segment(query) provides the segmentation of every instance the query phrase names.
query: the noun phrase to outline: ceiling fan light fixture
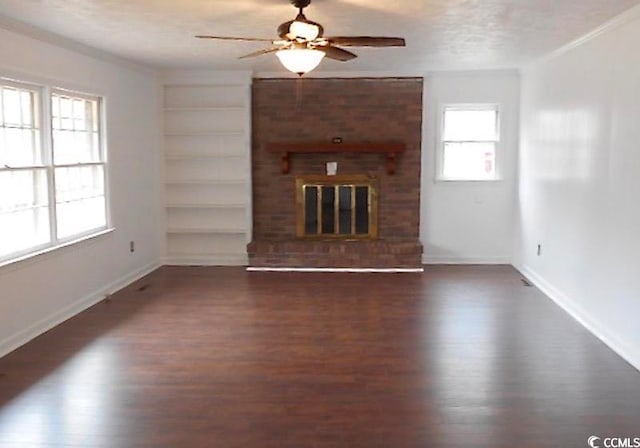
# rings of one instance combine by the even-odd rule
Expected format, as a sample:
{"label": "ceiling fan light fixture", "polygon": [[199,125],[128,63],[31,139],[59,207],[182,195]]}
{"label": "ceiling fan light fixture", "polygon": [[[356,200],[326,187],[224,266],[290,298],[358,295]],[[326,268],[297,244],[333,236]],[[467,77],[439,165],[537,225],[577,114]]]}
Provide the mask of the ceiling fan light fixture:
{"label": "ceiling fan light fixture", "polygon": [[326,54],[320,50],[305,48],[291,48],[277,51],[276,55],[284,67],[288,70],[301,76],[315,69],[320,63]]}

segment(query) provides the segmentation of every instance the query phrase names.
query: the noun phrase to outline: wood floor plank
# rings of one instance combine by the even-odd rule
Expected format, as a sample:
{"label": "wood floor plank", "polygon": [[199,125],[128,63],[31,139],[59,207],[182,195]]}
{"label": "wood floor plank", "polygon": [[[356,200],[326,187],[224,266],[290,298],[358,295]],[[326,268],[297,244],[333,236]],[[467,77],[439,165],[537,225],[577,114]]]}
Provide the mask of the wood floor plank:
{"label": "wood floor plank", "polygon": [[632,368],[534,288],[524,286],[518,273],[507,266],[432,266],[423,274],[248,273],[239,268],[164,267],[0,360],[0,448],[45,447],[437,447],[584,447],[589,436],[640,437],[640,373]]}

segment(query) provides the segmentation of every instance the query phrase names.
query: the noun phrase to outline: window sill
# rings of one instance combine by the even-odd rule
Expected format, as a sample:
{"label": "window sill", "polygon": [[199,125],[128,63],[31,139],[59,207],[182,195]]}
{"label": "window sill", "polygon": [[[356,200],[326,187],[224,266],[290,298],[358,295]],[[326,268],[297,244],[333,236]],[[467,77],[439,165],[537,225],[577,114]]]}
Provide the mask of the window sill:
{"label": "window sill", "polygon": [[56,252],[61,249],[67,248],[83,242],[89,241],[109,234],[115,231],[115,227],[110,227],[66,242],[53,246],[42,249],[14,258],[0,262],[0,273],[4,273],[6,270],[23,266],[39,260],[44,256]]}

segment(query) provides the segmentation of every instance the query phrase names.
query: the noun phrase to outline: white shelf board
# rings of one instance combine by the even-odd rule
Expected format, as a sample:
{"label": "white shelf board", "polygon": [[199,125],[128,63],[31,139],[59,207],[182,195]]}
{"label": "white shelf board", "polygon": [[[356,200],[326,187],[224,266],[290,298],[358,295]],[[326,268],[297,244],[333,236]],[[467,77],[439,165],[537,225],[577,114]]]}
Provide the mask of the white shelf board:
{"label": "white shelf board", "polygon": [[180,234],[206,234],[241,235],[245,235],[248,231],[245,229],[238,229],[202,228],[169,228],[166,233],[170,235],[173,234],[175,235]]}
{"label": "white shelf board", "polygon": [[222,154],[202,154],[194,153],[192,154],[184,153],[182,154],[166,154],[165,157],[166,160],[181,160],[204,159],[214,159],[243,158],[247,158],[248,156],[244,154],[236,154],[232,153]]}
{"label": "white shelf board", "polygon": [[164,135],[170,137],[191,137],[195,136],[202,137],[231,136],[243,136],[246,132],[243,130],[233,131],[218,131],[196,132],[165,132]]}
{"label": "white shelf board", "polygon": [[246,204],[219,204],[189,203],[171,203],[166,205],[166,209],[243,209],[248,208]]}
{"label": "white shelf board", "polygon": [[188,180],[166,180],[164,185],[248,185],[248,180],[239,180],[233,179],[225,180],[203,179],[192,179]]}
{"label": "white shelf board", "polygon": [[241,111],[246,109],[242,106],[199,106],[195,107],[187,106],[181,107],[183,106],[172,106],[170,107],[164,107],[164,111],[172,112],[187,111]]}

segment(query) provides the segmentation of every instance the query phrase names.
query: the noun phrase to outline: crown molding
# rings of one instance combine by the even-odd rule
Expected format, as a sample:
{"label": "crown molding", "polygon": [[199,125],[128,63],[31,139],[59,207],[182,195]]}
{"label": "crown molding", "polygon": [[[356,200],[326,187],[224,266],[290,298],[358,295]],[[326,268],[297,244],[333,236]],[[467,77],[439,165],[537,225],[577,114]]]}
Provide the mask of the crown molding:
{"label": "crown molding", "polygon": [[[302,79],[308,79],[315,78],[319,79],[334,78],[422,78],[426,75],[424,71],[415,71],[401,70],[392,72],[386,71],[313,71],[304,75]],[[297,79],[298,75],[290,72],[283,68],[282,71],[273,72],[271,71],[259,71],[254,74],[254,78],[263,79],[281,78],[290,79]]]}
{"label": "crown molding", "polygon": [[[304,75],[303,79],[308,78],[315,78],[319,79],[332,78],[408,78],[473,77],[483,76],[492,77],[500,76],[513,77],[520,77],[520,70],[517,68],[506,68],[504,69],[488,69],[466,70],[452,70],[412,71],[402,70],[394,72],[382,71],[359,71],[347,72],[315,71],[308,74]],[[297,79],[298,76],[283,69],[283,72],[258,72],[254,74],[254,78],[263,79],[281,78],[290,79]]]}
{"label": "crown molding", "polygon": [[613,31],[635,20],[640,19],[640,5],[637,5],[609,20],[595,29],[551,52],[527,64],[523,65],[521,71],[525,71],[542,63],[555,59],[588,42],[602,35]]}

